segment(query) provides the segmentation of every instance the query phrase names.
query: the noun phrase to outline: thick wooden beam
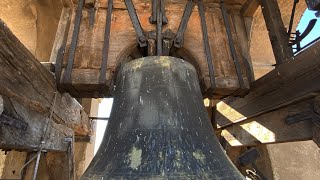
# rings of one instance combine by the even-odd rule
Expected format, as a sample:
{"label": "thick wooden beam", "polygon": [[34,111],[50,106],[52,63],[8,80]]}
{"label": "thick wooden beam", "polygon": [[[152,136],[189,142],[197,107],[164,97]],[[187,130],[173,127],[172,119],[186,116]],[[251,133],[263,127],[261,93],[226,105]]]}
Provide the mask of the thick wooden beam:
{"label": "thick wooden beam", "polygon": [[280,10],[278,5],[277,0],[261,0],[262,11],[263,13],[267,28],[269,32],[269,35],[273,50],[277,65],[279,65],[283,63],[292,59],[293,57],[293,53],[291,48],[289,45],[289,36],[287,33],[282,20]]}
{"label": "thick wooden beam", "polygon": [[216,119],[218,126],[223,127],[257,116],[264,113],[269,112],[294,103],[298,101],[302,101],[304,99],[313,97],[320,93],[320,57],[320,41],[319,41],[296,57],[295,60],[289,61],[281,65],[269,73],[253,83],[249,94],[243,98],[228,98],[217,104],[217,108]]}
{"label": "thick wooden beam", "polygon": [[[58,93],[55,82],[54,76],[38,61],[35,58],[21,43],[12,33],[2,21],[0,21],[0,35],[1,39],[0,44],[0,70],[2,74],[0,77],[0,94],[14,100],[21,105],[27,107],[29,111],[36,111],[39,115],[48,116],[51,108],[54,104],[54,108],[53,118],[55,122],[73,129],[77,133],[86,135],[91,133],[91,126],[88,120],[88,117],[79,103],[68,94],[62,94]],[[56,95],[56,104],[53,103]]]}
{"label": "thick wooden beam", "polygon": [[241,15],[247,17],[252,17],[256,11],[259,7],[260,5],[260,1],[258,0],[247,0],[242,7],[240,11]]}
{"label": "thick wooden beam", "polygon": [[[46,115],[42,115],[35,111],[30,111],[30,109],[12,98],[5,97],[0,95],[0,99],[3,99],[3,112],[0,116],[0,149],[12,150],[11,149],[27,151],[33,151],[39,149],[41,142],[44,141],[43,150],[52,151],[68,151],[68,143],[65,143],[64,141],[66,137],[72,137],[74,132],[69,128],[49,120]],[[48,126],[48,131],[45,140],[43,140],[45,135],[45,130]]]}
{"label": "thick wooden beam", "polygon": [[[223,130],[221,134],[228,143],[232,146],[253,146],[261,144],[276,143],[310,140],[313,138],[313,118],[320,121],[320,117],[314,117],[312,110],[313,103],[313,99],[293,105],[252,118],[240,123],[230,126]],[[286,123],[290,121],[290,123]]]}

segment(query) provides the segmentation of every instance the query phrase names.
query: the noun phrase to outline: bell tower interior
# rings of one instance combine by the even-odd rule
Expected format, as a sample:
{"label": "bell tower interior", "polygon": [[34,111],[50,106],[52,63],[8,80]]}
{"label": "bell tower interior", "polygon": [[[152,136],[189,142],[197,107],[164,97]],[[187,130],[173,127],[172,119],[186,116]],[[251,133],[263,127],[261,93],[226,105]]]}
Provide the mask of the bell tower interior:
{"label": "bell tower interior", "polygon": [[[0,8],[0,128],[0,179],[42,180],[97,179],[275,179],[318,179],[320,163],[320,80],[320,32],[320,0],[124,0],[0,0]],[[107,98],[113,98],[113,102],[106,105],[112,107],[110,118],[100,113],[106,111],[102,103]],[[95,154],[94,148],[98,138],[103,139],[99,149]],[[108,124],[103,135],[99,121]]]}

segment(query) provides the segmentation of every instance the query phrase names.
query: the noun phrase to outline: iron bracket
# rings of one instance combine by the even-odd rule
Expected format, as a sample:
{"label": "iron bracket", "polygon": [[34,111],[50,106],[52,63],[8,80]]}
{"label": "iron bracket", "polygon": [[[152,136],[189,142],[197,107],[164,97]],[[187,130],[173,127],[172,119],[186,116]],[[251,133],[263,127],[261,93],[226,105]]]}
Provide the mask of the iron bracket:
{"label": "iron bracket", "polygon": [[107,13],[105,30],[104,39],[104,43],[102,53],[102,58],[100,74],[99,79],[99,84],[100,94],[103,94],[104,90],[105,90],[106,84],[107,62],[109,53],[110,39],[111,24],[113,7],[113,0],[109,0],[108,2],[108,6]]}
{"label": "iron bracket", "polygon": [[157,13],[159,6],[159,2],[160,4],[160,10],[162,13],[162,24],[164,25],[168,23],[168,20],[165,14],[165,0],[152,0],[152,14],[149,19],[149,22],[152,24],[156,24],[157,22]]}
{"label": "iron bracket", "polygon": [[129,15],[135,30],[137,35],[137,40],[140,47],[146,47],[147,45],[147,39],[145,35],[136,13],[134,6],[132,2],[132,0],[125,0],[125,3],[128,10]]}
{"label": "iron bracket", "polygon": [[184,40],[184,34],[186,30],[188,23],[189,20],[192,13],[193,5],[194,5],[193,0],[189,0],[185,8],[183,16],[179,26],[179,28],[175,38],[174,39],[174,46],[177,48],[181,48],[183,44]]}
{"label": "iron bracket", "polygon": [[198,7],[201,20],[201,24],[203,36],[203,41],[207,58],[207,62],[209,71],[210,80],[211,84],[211,87],[213,90],[216,86],[214,68],[213,59],[211,49],[210,47],[208,34],[207,30],[207,26],[205,16],[204,6],[202,0],[198,0]]}

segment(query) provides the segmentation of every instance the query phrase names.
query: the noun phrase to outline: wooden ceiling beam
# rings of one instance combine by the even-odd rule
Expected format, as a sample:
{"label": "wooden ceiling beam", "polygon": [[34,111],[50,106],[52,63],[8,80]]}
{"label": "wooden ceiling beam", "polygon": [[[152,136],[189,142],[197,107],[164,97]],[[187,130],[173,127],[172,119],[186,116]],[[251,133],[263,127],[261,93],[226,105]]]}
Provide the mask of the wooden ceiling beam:
{"label": "wooden ceiling beam", "polygon": [[247,0],[242,7],[240,11],[241,15],[247,17],[252,17],[256,11],[259,7],[261,3],[260,4],[260,0]]}
{"label": "wooden ceiling beam", "polygon": [[217,104],[217,109],[216,118],[217,124],[221,127],[225,127],[268,112],[290,105],[308,98],[312,98],[320,93],[320,57],[320,40],[313,45],[301,53],[293,60],[286,62],[253,83],[249,94],[243,98],[228,98]]}
{"label": "wooden ceiling beam", "polygon": [[222,130],[221,136],[227,141],[229,145],[234,146],[255,146],[261,144],[279,143],[309,140],[313,140],[313,129],[314,125],[312,119],[320,121],[320,117],[314,116],[313,107],[313,99],[312,99],[293,105],[274,111],[252,118],[240,123],[233,125]]}

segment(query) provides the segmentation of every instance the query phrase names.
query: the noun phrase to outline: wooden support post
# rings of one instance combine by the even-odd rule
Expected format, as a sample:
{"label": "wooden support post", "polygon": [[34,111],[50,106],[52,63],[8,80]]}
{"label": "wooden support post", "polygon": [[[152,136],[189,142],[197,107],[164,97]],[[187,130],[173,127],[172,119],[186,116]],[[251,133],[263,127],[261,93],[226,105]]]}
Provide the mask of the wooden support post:
{"label": "wooden support post", "polygon": [[221,128],[244,120],[250,118],[258,116],[258,115],[272,111],[308,98],[312,98],[320,93],[320,57],[320,42],[318,42],[297,56],[295,60],[284,63],[277,68],[253,83],[249,94],[243,98],[228,98],[217,104],[217,108],[216,119],[217,123]]}
{"label": "wooden support post", "polygon": [[[318,119],[319,120],[314,120],[314,125],[315,125],[313,129],[313,140],[319,147],[320,149],[320,120]],[[316,115],[316,116],[320,118],[320,96],[319,96],[315,98],[314,105],[314,111]]]}
{"label": "wooden support post", "polygon": [[51,63],[56,63],[56,61],[59,55],[60,49],[62,50],[64,49],[61,49],[66,42],[67,37],[70,26],[71,12],[72,14],[71,8],[63,8],[61,14],[60,19],[57,30],[56,34],[55,39],[51,53],[50,60]]}
{"label": "wooden support post", "polygon": [[241,15],[247,17],[252,17],[258,8],[259,8],[260,4],[260,0],[247,0],[242,7],[240,11]]}
{"label": "wooden support post", "polygon": [[[313,128],[313,124],[312,119],[313,115],[312,113],[313,99],[296,104],[252,118],[240,123],[231,126],[224,129],[221,134],[228,143],[232,146],[253,146],[261,144],[273,143],[290,142],[296,141],[311,140],[313,136],[312,130]],[[292,121],[294,117],[296,122],[291,121],[290,125],[286,122],[290,116]],[[299,116],[300,112],[305,115],[310,115],[310,118],[304,118],[307,116]],[[320,117],[313,117],[320,121]]]}
{"label": "wooden support post", "polygon": [[277,65],[279,65],[283,63],[292,59],[293,57],[293,52],[290,46],[289,45],[289,36],[287,33],[282,20],[280,10],[278,5],[277,0],[261,0],[262,11],[263,13],[267,28],[269,32],[269,35]]}

